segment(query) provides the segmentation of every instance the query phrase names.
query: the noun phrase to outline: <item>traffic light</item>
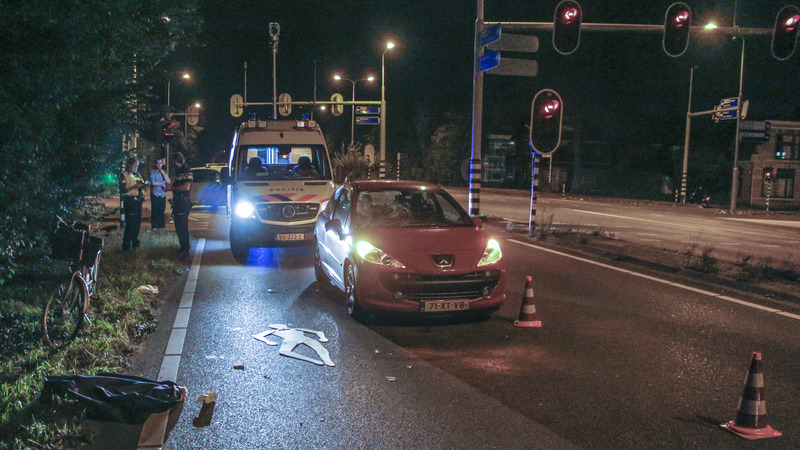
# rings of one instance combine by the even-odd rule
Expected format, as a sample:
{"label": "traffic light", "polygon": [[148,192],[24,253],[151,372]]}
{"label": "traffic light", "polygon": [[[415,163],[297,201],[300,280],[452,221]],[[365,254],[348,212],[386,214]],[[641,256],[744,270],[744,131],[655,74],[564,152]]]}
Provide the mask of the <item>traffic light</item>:
{"label": "traffic light", "polygon": [[800,9],[794,6],[789,5],[782,8],[777,15],[774,27],[772,44],[771,49],[772,55],[779,60],[785,60],[791,57],[794,52],[798,35],[798,22],[800,22]]}
{"label": "traffic light", "polygon": [[171,117],[166,118],[162,118],[160,122],[162,135],[162,140],[166,141],[175,136],[175,129],[179,123],[173,121]]}
{"label": "traffic light", "polygon": [[772,172],[771,170],[767,170],[766,172],[765,170],[765,177],[766,181],[771,181],[772,179]]}
{"label": "traffic light", "polygon": [[582,11],[580,5],[575,0],[562,0],[556,7],[554,17],[553,42],[554,49],[559,53],[564,55],[568,55],[574,52],[578,47],[580,40],[580,30],[582,18]]}
{"label": "traffic light", "polygon": [[549,89],[545,89],[538,92],[535,96],[532,103],[530,131],[529,138],[531,145],[536,152],[546,155],[555,151],[560,144],[561,138],[563,111],[563,103],[558,93]]}
{"label": "traffic light", "polygon": [[669,7],[665,15],[664,33],[662,43],[664,51],[671,57],[678,57],[684,54],[688,46],[689,37],[691,22],[691,12],[689,6],[681,2],[676,2]]}

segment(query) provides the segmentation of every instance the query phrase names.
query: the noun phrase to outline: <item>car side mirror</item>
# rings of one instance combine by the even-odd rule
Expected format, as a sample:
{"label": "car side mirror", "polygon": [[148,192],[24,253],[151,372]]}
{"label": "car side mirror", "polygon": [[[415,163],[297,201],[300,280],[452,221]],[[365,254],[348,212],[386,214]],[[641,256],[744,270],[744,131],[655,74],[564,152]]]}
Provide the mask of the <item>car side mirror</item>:
{"label": "car side mirror", "polygon": [[472,220],[475,226],[479,229],[481,229],[483,225],[483,223],[481,219],[476,217],[473,217]]}
{"label": "car side mirror", "polygon": [[223,185],[232,185],[233,183],[233,179],[227,172],[224,172],[220,173],[220,183]]}
{"label": "car side mirror", "polygon": [[331,219],[331,220],[325,223],[325,228],[326,232],[333,231],[335,231],[338,236],[341,237],[342,233],[341,223],[339,219]]}

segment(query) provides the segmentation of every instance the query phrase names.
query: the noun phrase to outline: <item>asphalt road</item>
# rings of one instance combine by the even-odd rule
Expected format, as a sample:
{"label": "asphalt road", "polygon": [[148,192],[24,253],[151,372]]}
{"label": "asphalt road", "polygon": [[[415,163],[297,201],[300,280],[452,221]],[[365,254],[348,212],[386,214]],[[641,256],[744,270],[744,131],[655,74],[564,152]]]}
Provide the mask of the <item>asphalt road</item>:
{"label": "asphalt road", "polygon": [[[192,212],[192,236],[202,239],[202,255],[196,255],[196,279],[176,376],[191,394],[164,448],[568,448],[742,448],[748,444],[717,426],[734,418],[753,350],[763,352],[770,424],[785,436],[758,443],[759,447],[796,449],[800,444],[800,387],[796,373],[800,311],[790,305],[737,303],[735,295],[701,291],[560,254],[507,235],[501,226],[485,225],[501,239],[509,268],[508,301],[492,319],[478,322],[394,323],[366,326],[347,318],[342,295],[320,289],[313,277],[313,253],[308,249],[254,249],[246,266],[236,263],[228,249],[223,210]],[[330,341],[324,344],[336,366],[320,366],[279,355],[277,349],[251,337],[270,328],[270,323],[322,331]],[[171,319],[143,348],[131,371],[155,378],[170,335]],[[533,276],[536,303],[545,326],[537,330],[512,326],[520,311],[525,275]],[[208,427],[193,426],[201,408],[196,398],[207,391],[220,396]],[[191,282],[169,294],[168,320]]]}
{"label": "asphalt road", "polygon": [[[538,224],[558,227],[600,231],[616,239],[640,245],[666,249],[680,252],[692,247],[698,251],[711,249],[713,257],[739,263],[744,256],[751,256],[755,260],[769,259],[772,263],[792,262],[796,265],[800,258],[800,213],[778,213],[766,214],[761,211],[740,211],[737,215],[718,208],[703,209],[696,205],[683,205],[661,202],[637,202],[626,200],[597,201],[589,198],[565,197],[555,194],[540,194],[536,204],[536,220]],[[530,193],[492,189],[481,191],[481,214],[527,226],[530,215]],[[450,190],[463,206],[469,205],[465,188]]]}

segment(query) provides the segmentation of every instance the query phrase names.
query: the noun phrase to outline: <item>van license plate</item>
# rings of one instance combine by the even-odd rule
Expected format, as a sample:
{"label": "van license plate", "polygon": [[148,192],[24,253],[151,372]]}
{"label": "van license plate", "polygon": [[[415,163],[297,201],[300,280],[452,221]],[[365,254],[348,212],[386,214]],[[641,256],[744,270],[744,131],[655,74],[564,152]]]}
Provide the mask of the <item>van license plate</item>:
{"label": "van license plate", "polygon": [[452,311],[463,310],[469,310],[469,301],[465,300],[460,300],[458,301],[423,301],[420,303],[422,312]]}
{"label": "van license plate", "polygon": [[293,233],[291,234],[277,234],[276,236],[276,240],[281,241],[291,241],[304,240],[304,234],[302,233]]}

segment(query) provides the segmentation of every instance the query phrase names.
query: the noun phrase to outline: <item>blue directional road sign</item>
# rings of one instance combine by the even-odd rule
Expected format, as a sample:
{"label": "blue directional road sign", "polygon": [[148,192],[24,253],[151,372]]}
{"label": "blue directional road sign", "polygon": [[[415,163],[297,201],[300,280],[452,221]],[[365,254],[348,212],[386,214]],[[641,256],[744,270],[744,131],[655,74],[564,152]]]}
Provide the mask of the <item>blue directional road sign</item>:
{"label": "blue directional road sign", "polygon": [[720,106],[723,108],[731,107],[735,107],[738,106],[738,97],[734,97],[732,98],[722,99],[720,102]]}
{"label": "blue directional road sign", "polygon": [[355,123],[359,125],[379,125],[380,123],[380,117],[376,116],[359,116],[355,117]]}
{"label": "blue directional road sign", "polygon": [[492,69],[498,66],[500,62],[500,50],[495,50],[486,53],[482,55],[479,61],[479,65],[478,70],[482,72],[488,70]]}
{"label": "blue directional road sign", "polygon": [[480,34],[479,38],[479,42],[480,46],[485,46],[493,42],[500,40],[501,36],[501,24],[495,24],[490,26],[483,29]]}
{"label": "blue directional road sign", "polygon": [[356,106],[355,113],[358,114],[380,114],[380,107],[378,106]]}
{"label": "blue directional road sign", "polygon": [[723,111],[719,112],[719,120],[727,120],[736,119],[738,114],[737,110],[733,110]]}

